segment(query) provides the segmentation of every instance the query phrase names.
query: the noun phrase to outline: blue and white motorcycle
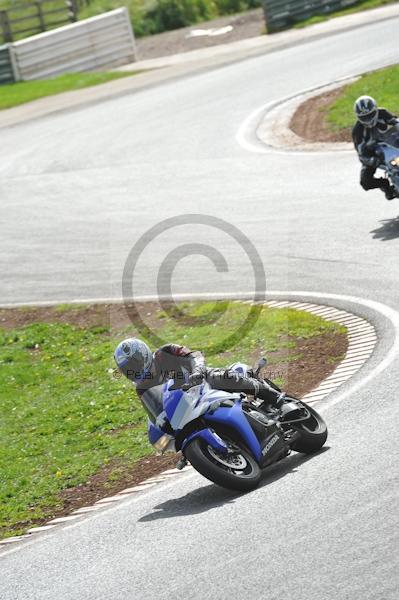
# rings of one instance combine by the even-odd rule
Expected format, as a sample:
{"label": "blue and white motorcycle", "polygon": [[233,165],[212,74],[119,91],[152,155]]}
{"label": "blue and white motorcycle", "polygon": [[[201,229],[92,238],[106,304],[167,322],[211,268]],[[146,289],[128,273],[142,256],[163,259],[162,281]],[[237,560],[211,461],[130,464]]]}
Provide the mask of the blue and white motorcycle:
{"label": "blue and white motorcycle", "polygon": [[[202,475],[222,487],[242,491],[254,489],[260,481],[262,469],[286,457],[292,450],[308,454],[316,452],[323,446],[327,438],[327,428],[322,418],[314,409],[303,402],[282,393],[277,406],[272,407],[261,400],[247,397],[244,393],[231,393],[212,389],[206,382],[186,390],[169,390],[174,383],[172,379],[145,392],[143,399],[148,408],[157,406],[161,411],[155,423],[149,421],[148,435],[150,441],[158,451],[182,451],[182,457],[177,466],[182,469],[189,462]],[[247,364],[235,363],[231,368],[244,375],[251,369]],[[266,359],[261,359],[255,372],[258,377],[261,368],[266,364]],[[282,392],[274,383],[265,379],[275,390]]]}
{"label": "blue and white motorcycle", "polygon": [[399,199],[399,123],[389,129],[383,136],[381,141],[376,144],[376,154],[379,158],[380,161],[378,167],[384,171],[391,184],[395,189],[396,195]]}

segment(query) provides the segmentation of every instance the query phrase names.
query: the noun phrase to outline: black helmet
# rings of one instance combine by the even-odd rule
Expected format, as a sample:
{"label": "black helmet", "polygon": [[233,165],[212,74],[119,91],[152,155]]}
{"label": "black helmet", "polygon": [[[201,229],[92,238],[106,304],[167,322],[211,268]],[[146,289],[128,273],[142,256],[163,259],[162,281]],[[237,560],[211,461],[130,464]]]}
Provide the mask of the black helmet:
{"label": "black helmet", "polygon": [[363,95],[358,98],[355,103],[354,108],[358,121],[366,127],[373,127],[376,125],[378,118],[378,107],[376,101],[372,97]]}
{"label": "black helmet", "polygon": [[132,381],[138,382],[145,378],[146,375],[150,373],[153,360],[153,356],[151,351],[147,344],[141,340],[136,338],[129,338],[119,343],[115,351],[114,356],[117,366],[126,377]]}

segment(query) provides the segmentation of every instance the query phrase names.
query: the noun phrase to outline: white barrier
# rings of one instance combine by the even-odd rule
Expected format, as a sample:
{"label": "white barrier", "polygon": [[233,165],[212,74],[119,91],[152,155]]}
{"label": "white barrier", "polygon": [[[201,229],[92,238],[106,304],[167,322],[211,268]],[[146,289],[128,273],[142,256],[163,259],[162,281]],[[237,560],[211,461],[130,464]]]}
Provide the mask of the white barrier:
{"label": "white barrier", "polygon": [[135,42],[128,11],[124,7],[69,25],[65,26],[21,40],[10,45],[13,58],[16,80],[22,80],[41,79],[68,72],[94,71],[126,64],[135,60]]}

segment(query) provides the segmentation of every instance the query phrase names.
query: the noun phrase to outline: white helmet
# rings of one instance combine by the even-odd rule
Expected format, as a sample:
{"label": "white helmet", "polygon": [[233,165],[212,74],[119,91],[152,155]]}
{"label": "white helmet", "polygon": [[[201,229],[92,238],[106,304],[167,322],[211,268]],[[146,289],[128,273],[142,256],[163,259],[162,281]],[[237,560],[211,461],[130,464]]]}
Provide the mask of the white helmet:
{"label": "white helmet", "polygon": [[355,103],[354,108],[358,121],[366,127],[373,127],[376,125],[378,118],[378,107],[376,102],[373,98],[369,96],[363,95],[358,98]]}
{"label": "white helmet", "polygon": [[150,371],[153,361],[153,356],[149,347],[144,341],[136,338],[128,338],[119,343],[114,353],[114,357],[118,367],[123,374],[129,379],[137,383],[144,378]]}

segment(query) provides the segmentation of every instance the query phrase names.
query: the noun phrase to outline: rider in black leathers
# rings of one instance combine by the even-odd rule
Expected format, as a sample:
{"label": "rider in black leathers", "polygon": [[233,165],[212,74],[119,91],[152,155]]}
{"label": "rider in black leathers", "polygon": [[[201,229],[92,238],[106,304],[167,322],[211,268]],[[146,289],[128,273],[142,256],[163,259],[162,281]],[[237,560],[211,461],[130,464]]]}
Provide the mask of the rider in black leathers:
{"label": "rider in black leathers", "polygon": [[368,96],[361,96],[355,103],[355,112],[357,121],[352,131],[352,138],[362,166],[360,178],[360,183],[363,189],[367,190],[379,188],[384,192],[387,199],[390,200],[395,197],[395,191],[387,179],[373,177],[379,164],[379,158],[375,152],[377,142],[381,140],[381,136],[386,132],[389,127],[398,123],[398,119],[388,111],[383,108],[378,108],[376,101],[372,98]]}
{"label": "rider in black leathers", "polygon": [[155,420],[162,408],[151,403],[151,408],[146,400],[146,392],[152,388],[161,384],[171,378],[175,380],[172,389],[180,387],[187,388],[199,384],[205,380],[215,389],[236,392],[242,392],[259,398],[270,404],[275,404],[281,399],[282,394],[274,389],[267,383],[254,377],[241,376],[236,372],[229,369],[212,368],[206,367],[203,354],[198,351],[192,351],[186,347],[174,344],[165,344],[152,354],[148,346],[141,340],[134,338],[129,338],[119,344],[114,355],[117,366],[124,375],[135,384],[139,396],[151,419]]}

